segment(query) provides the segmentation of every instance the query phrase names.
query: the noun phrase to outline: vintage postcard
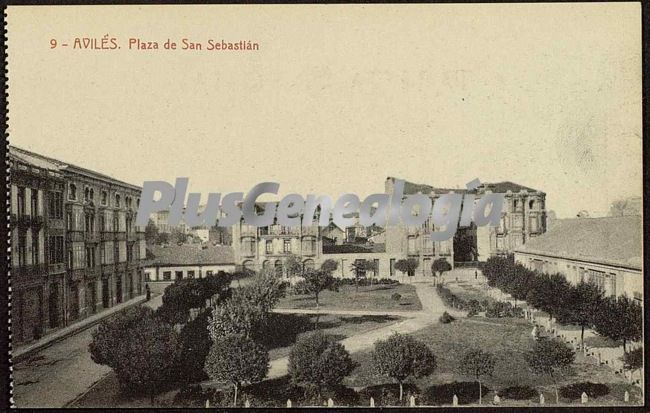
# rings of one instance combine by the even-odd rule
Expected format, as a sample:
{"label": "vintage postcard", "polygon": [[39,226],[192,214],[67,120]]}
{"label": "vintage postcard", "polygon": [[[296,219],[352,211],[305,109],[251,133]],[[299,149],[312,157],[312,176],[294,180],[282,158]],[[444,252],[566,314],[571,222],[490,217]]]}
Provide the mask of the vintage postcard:
{"label": "vintage postcard", "polygon": [[334,408],[556,408],[637,407],[644,406],[642,80],[642,8],[639,2],[597,3],[201,5],[16,5],[6,7],[8,229],[11,406],[19,408]]}

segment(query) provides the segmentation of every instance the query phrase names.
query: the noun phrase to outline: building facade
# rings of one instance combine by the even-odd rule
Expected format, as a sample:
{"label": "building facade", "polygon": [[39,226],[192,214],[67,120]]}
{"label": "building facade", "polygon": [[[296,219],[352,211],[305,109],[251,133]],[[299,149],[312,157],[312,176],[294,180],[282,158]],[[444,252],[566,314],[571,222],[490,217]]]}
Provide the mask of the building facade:
{"label": "building facade", "polygon": [[13,339],[18,343],[30,341],[50,332],[142,294],[144,278],[140,263],[145,254],[144,228],[138,228],[134,224],[141,188],[80,167],[14,147],[9,147],[11,183],[11,243],[12,327]]}
{"label": "building facade", "polygon": [[[432,241],[430,234],[435,228],[430,219],[418,226],[395,225],[382,229],[376,228],[371,232],[359,230],[358,224],[346,229],[340,228],[333,224],[323,228],[315,224],[309,227],[283,227],[275,224],[267,228],[259,228],[248,225],[243,221],[233,227],[232,244],[236,263],[239,267],[255,270],[271,267],[284,274],[287,259],[291,256],[298,256],[305,269],[317,266],[327,259],[335,260],[340,265],[334,275],[342,277],[355,277],[354,264],[360,260],[372,260],[377,268],[373,275],[380,277],[392,277],[397,275],[394,266],[397,261],[408,258],[417,260],[419,264],[414,275],[431,276],[431,266],[435,260],[446,259],[453,267],[455,246],[459,241],[458,237],[444,241]],[[504,193],[506,201],[499,227],[461,228],[456,232],[464,235],[464,242],[471,242],[469,250],[473,252],[471,261],[484,261],[491,256],[510,253],[515,248],[546,231],[545,193],[509,182],[493,184],[484,184],[472,192],[478,200],[485,193]],[[465,193],[469,191],[445,189],[405,182],[404,196],[418,193],[429,195],[434,203],[441,195],[452,191]],[[392,194],[396,178],[388,177],[385,183],[385,193]],[[381,234],[381,244],[368,235]],[[366,244],[359,244],[360,233]]]}
{"label": "building facade", "polygon": [[162,293],[167,286],[178,280],[196,278],[203,278],[210,275],[216,274],[221,271],[232,273],[236,270],[232,246],[225,246],[203,245],[198,244],[190,245],[152,246],[149,252],[149,257],[144,264],[144,270],[146,282],[153,292],[158,292]]}
{"label": "building facade", "polygon": [[643,299],[642,245],[642,221],[640,216],[629,215],[616,217],[565,219],[558,220],[548,232],[523,246],[514,249],[515,260],[530,269],[545,273],[562,273],[572,285],[584,281],[590,281],[598,285],[607,296],[617,296],[626,295],[639,301]]}

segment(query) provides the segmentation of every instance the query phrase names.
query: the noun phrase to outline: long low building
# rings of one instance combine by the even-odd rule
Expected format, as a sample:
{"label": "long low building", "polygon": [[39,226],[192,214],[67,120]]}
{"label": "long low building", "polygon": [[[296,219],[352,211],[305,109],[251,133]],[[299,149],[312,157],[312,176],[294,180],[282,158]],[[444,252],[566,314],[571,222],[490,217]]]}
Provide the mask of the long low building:
{"label": "long low building", "polygon": [[145,280],[153,292],[162,292],[164,288],[177,280],[191,278],[202,278],[223,271],[231,273],[235,271],[235,263],[233,250],[231,246],[216,246],[201,244],[156,246],[147,251],[147,259],[144,265]]}
{"label": "long low building", "polygon": [[532,269],[547,273],[563,273],[570,283],[575,284],[582,280],[591,280],[602,288],[606,295],[617,296],[626,295],[642,302],[643,296],[642,246],[642,218],[638,216],[565,219],[559,220],[544,234],[531,240],[515,250],[515,260]]}

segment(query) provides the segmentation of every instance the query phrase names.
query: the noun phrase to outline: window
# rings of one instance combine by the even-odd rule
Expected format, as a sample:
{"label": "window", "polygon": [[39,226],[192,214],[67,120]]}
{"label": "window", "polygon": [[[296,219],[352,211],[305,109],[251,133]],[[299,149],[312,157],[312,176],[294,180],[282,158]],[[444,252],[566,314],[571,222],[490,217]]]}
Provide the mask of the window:
{"label": "window", "polygon": [[394,276],[395,272],[395,264],[396,260],[393,258],[391,258],[390,260],[389,267],[390,265],[389,272],[389,273],[391,277]]}
{"label": "window", "polygon": [[119,221],[117,216],[114,216],[113,221],[113,231],[118,232],[119,230]]}
{"label": "window", "polygon": [[39,262],[39,245],[38,238],[36,235],[32,240],[32,264],[38,264]]}
{"label": "window", "polygon": [[71,212],[67,212],[66,215],[66,226],[68,231],[72,231],[73,227],[74,227],[73,222],[73,216]]}
{"label": "window", "polygon": [[266,240],[266,244],[265,246],[266,250],[266,254],[272,254],[273,252],[273,244],[272,240]]}
{"label": "window", "polygon": [[530,210],[534,209],[535,204],[534,200],[530,200],[529,203],[529,209],[532,209]]}
{"label": "window", "polygon": [[105,231],[105,220],[103,214],[100,214],[98,218],[98,223],[100,232],[101,231]]}
{"label": "window", "polygon": [[18,216],[21,216],[25,215],[25,188],[21,187],[17,187],[17,208],[18,208],[17,212]]}
{"label": "window", "polygon": [[90,199],[90,189],[87,187],[85,187],[84,192],[84,199],[87,203]]}
{"label": "window", "polygon": [[38,190],[34,189],[31,192],[31,198],[30,202],[31,206],[31,215],[33,216],[37,216],[38,214]]}
{"label": "window", "polygon": [[94,189],[92,188],[90,188],[90,196],[89,194],[90,201],[94,201]]}
{"label": "window", "polygon": [[69,199],[72,200],[76,200],[77,198],[77,188],[75,184],[70,184],[69,187]]}
{"label": "window", "polygon": [[195,276],[195,271],[193,270],[188,270],[187,273],[188,278],[194,278]]}
{"label": "window", "polygon": [[206,272],[206,276],[211,276],[213,275],[213,271],[211,270],[207,270]]}
{"label": "window", "polygon": [[50,264],[60,263],[64,262],[64,236],[51,236],[48,241],[49,245],[48,252],[48,259]]}
{"label": "window", "polygon": [[101,204],[103,205],[107,205],[107,201],[108,195],[106,191],[104,190],[102,190],[101,195]]}
{"label": "window", "polygon": [[183,271],[175,271],[175,279],[178,280],[182,280],[183,278]]}
{"label": "window", "polygon": [[126,200],[126,204],[127,208],[129,208],[130,209],[132,205],[132,201],[131,197],[126,197],[125,200]]}
{"label": "window", "polygon": [[284,253],[288,253],[291,252],[291,241],[289,240],[284,240],[284,247],[283,249]]}
{"label": "window", "polygon": [[119,194],[115,194],[115,207],[120,207],[120,196]]}
{"label": "window", "polygon": [[51,192],[49,195],[48,216],[52,219],[63,219],[63,194],[60,192]]}
{"label": "window", "polygon": [[67,265],[68,269],[72,269],[73,268],[74,256],[72,249],[71,249],[69,250],[68,251],[68,260]]}
{"label": "window", "polygon": [[171,279],[171,271],[164,271],[163,274],[163,280],[168,281],[172,280]]}

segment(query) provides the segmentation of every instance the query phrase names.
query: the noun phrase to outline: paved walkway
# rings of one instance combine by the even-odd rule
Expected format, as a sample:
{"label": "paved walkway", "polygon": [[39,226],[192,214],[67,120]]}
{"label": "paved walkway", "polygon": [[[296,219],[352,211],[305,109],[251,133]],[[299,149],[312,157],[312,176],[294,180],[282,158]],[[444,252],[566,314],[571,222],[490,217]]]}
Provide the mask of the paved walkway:
{"label": "paved walkway", "polygon": [[[425,283],[413,283],[417,294],[422,304],[422,310],[409,312],[405,311],[400,312],[392,311],[368,311],[322,310],[320,314],[344,314],[365,315],[384,314],[396,315],[409,318],[400,322],[352,336],[340,341],[349,352],[353,353],[371,348],[376,341],[383,339],[396,332],[403,334],[411,333],[438,322],[438,318],[446,311],[455,316],[462,316],[462,312],[446,307],[438,295],[430,279]],[[280,377],[288,374],[288,357],[285,357],[271,361],[267,379]],[[316,311],[314,310],[294,310],[284,309],[280,312],[308,313],[303,311]]]}
{"label": "paved walkway", "polygon": [[[77,329],[52,340],[23,357],[19,362],[14,361],[13,374],[13,401],[16,407],[25,408],[33,408],[46,407],[50,408],[63,407],[86,391],[111,371],[109,367],[96,364],[92,361],[88,348],[92,338],[92,333],[96,327],[89,320],[84,329]],[[101,314],[103,318],[130,305],[136,305],[142,299],[135,299],[111,308],[112,312],[107,311]],[[144,304],[154,309],[162,303],[162,296],[157,296]],[[22,349],[23,354],[30,349]]]}

